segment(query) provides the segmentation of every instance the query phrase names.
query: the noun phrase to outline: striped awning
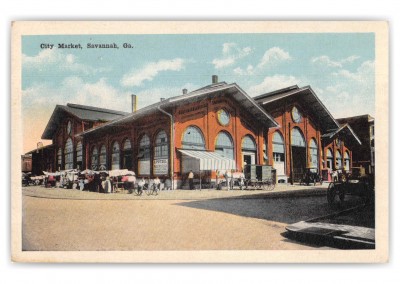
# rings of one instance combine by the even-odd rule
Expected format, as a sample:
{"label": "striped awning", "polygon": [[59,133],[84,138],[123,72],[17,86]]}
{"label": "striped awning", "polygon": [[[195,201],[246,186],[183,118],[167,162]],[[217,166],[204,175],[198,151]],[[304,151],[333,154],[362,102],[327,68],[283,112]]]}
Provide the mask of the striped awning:
{"label": "striped awning", "polygon": [[214,152],[194,150],[188,150],[178,149],[183,154],[182,167],[183,172],[187,172],[194,169],[195,170],[236,170],[236,165],[235,160],[224,157],[219,154]]}

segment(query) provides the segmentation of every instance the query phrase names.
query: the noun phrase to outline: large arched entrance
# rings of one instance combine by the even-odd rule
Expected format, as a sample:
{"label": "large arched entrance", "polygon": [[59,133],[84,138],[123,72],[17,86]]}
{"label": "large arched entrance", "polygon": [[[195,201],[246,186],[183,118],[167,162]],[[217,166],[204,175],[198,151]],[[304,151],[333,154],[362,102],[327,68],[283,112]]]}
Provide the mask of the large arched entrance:
{"label": "large arched entrance", "polygon": [[285,175],[285,150],[283,137],[279,131],[276,131],[273,135],[272,141],[273,151],[273,166],[276,170],[276,172],[277,176],[281,176]]}
{"label": "large arched entrance", "polygon": [[299,181],[302,177],[306,167],[307,158],[306,157],[306,145],[304,137],[300,129],[296,127],[292,129],[291,134],[291,139],[292,159],[292,163],[293,177],[294,181]]}
{"label": "large arched entrance", "polygon": [[216,141],[215,150],[216,154],[217,153],[224,157],[234,160],[234,147],[232,139],[229,133],[223,131],[218,134]]}
{"label": "large arched entrance", "polygon": [[241,147],[242,153],[243,167],[246,165],[256,164],[257,162],[257,146],[252,136],[248,135],[247,135],[242,138],[242,149]]}

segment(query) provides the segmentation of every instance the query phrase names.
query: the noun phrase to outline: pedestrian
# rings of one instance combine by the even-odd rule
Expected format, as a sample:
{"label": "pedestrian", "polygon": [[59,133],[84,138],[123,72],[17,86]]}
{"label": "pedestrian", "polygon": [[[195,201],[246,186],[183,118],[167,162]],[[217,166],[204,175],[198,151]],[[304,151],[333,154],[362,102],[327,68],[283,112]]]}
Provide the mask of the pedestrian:
{"label": "pedestrian", "polygon": [[337,170],[334,170],[332,173],[332,178],[334,182],[337,182],[338,180],[338,174]]}
{"label": "pedestrian", "polygon": [[111,187],[110,177],[109,179],[108,175],[102,183],[102,187],[104,191],[104,193],[109,194],[107,193],[111,193],[112,185]]}
{"label": "pedestrian", "polygon": [[191,191],[192,190],[194,189],[194,185],[193,178],[194,180],[194,175],[191,169],[188,176],[189,183],[189,187]]}
{"label": "pedestrian", "polygon": [[154,183],[154,185],[159,192],[161,186],[161,182],[159,178],[156,176],[153,181]]}
{"label": "pedestrian", "polygon": [[143,193],[143,189],[145,184],[145,181],[143,177],[141,178],[143,179],[139,180],[138,185],[138,195],[141,195]]}
{"label": "pedestrian", "polygon": [[84,187],[84,180],[83,179],[79,179],[79,185],[80,191],[83,191]]}
{"label": "pedestrian", "polygon": [[146,182],[143,177],[139,180],[138,185],[138,195],[142,195],[144,186],[146,183]]}
{"label": "pedestrian", "polygon": [[230,173],[227,169],[224,174],[224,175],[226,182],[226,187],[228,191],[230,187],[230,181],[229,177]]}

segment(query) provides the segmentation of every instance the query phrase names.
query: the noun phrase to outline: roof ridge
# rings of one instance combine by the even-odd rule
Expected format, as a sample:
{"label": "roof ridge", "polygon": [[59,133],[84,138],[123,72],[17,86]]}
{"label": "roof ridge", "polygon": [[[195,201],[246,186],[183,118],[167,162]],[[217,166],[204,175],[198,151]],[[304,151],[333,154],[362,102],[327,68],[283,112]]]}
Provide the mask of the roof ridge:
{"label": "roof ridge", "polygon": [[67,103],[67,107],[80,109],[94,111],[107,113],[116,114],[126,115],[130,113],[126,112],[115,110],[103,108],[96,107],[84,105],[69,103]]}
{"label": "roof ridge", "polygon": [[298,84],[283,88],[270,92],[265,93],[258,96],[253,97],[253,99],[258,100],[256,99],[261,99],[275,95],[283,93],[290,91],[299,89]]}

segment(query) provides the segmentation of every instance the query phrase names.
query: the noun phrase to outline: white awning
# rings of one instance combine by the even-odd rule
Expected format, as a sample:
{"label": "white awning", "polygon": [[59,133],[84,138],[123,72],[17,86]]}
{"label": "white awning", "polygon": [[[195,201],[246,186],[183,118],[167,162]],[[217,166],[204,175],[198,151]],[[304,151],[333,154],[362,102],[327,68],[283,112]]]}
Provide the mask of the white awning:
{"label": "white awning", "polygon": [[236,165],[235,160],[224,157],[217,153],[213,152],[194,150],[186,150],[178,149],[183,154],[182,165],[182,172],[185,173],[189,172],[190,170],[194,171],[201,170],[236,170]]}

